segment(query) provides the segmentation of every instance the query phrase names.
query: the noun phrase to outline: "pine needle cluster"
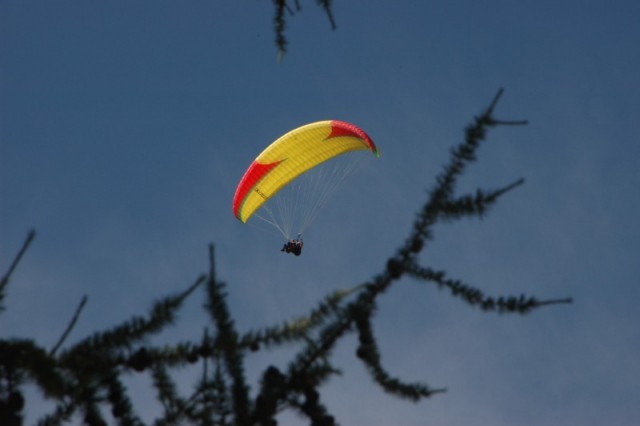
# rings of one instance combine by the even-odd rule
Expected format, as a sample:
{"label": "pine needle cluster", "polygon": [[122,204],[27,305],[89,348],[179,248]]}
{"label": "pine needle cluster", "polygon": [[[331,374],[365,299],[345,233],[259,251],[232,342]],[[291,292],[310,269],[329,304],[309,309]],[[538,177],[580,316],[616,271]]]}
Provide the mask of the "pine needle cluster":
{"label": "pine needle cluster", "polygon": [[[274,9],[275,13],[274,18],[274,23],[275,43],[278,50],[278,56],[280,60],[286,52],[288,41],[286,35],[285,36],[288,18],[301,11],[300,0],[293,0],[293,7],[285,0],[273,0]],[[330,24],[332,30],[336,29],[336,23],[334,19],[331,0],[316,0],[317,5],[323,10]]]}
{"label": "pine needle cluster", "polygon": [[[474,194],[456,195],[456,184],[468,165],[476,159],[477,151],[489,130],[498,126],[524,124],[520,121],[501,121],[494,118],[494,109],[501,95],[501,90],[487,109],[466,128],[464,141],[451,151],[449,161],[438,176],[405,241],[371,280],[348,289],[335,291],[323,298],[307,315],[280,324],[244,332],[237,329],[226,301],[225,284],[217,278],[213,245],[209,247],[209,272],[198,277],[185,291],[156,300],[148,314],[136,316],[111,329],[98,332],[65,348],[66,337],[78,319],[88,298],[83,297],[63,335],[52,349],[47,350],[33,340],[12,338],[0,339],[0,425],[21,425],[26,407],[24,389],[26,384],[34,384],[46,398],[54,402],[56,407],[38,421],[38,425],[58,425],[81,422],[87,425],[100,426],[112,423],[125,426],[143,425],[124,380],[129,375],[148,374],[162,409],[153,425],[189,425],[222,426],[277,425],[277,416],[284,410],[296,411],[313,426],[336,426],[337,421],[323,402],[321,388],[340,372],[331,362],[332,351],[343,337],[355,333],[359,341],[354,354],[363,363],[374,382],[392,396],[418,401],[446,391],[423,383],[409,383],[392,375],[383,364],[372,323],[380,297],[403,277],[434,284],[449,291],[452,296],[488,312],[524,314],[546,305],[570,303],[571,299],[540,300],[531,296],[489,296],[480,290],[420,263],[419,255],[433,238],[433,227],[440,222],[483,216],[500,197],[523,183],[522,178],[497,190],[477,190]],[[200,340],[168,345],[150,345],[147,339],[173,325],[186,298],[204,286],[205,307],[210,319]],[[258,389],[252,389],[245,374],[245,361],[252,353],[286,345],[298,347],[298,351],[285,368],[270,366],[262,373]],[[188,394],[181,395],[171,372],[181,367],[200,364],[202,376]],[[0,309],[12,273],[34,238],[32,230],[0,283]]]}

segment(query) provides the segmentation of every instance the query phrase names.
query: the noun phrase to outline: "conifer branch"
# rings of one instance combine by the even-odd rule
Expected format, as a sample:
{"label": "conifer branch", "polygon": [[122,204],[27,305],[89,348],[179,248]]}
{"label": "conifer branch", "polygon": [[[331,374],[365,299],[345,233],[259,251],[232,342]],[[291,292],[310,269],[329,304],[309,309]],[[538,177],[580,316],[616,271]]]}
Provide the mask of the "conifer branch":
{"label": "conifer branch", "polygon": [[320,330],[317,339],[308,341],[305,347],[289,365],[289,374],[291,377],[305,375],[319,359],[328,357],[338,339],[348,332],[351,326],[352,320],[346,313],[346,309],[340,316]]}
{"label": "conifer branch", "polygon": [[371,324],[371,312],[361,314],[356,320],[356,324],[359,336],[359,346],[356,353],[368,369],[375,381],[386,391],[397,396],[415,401],[424,398],[429,397],[436,393],[441,393],[446,391],[446,389],[431,389],[424,385],[419,383],[409,384],[403,382],[396,378],[391,377],[384,369],[381,364],[381,359],[378,348],[378,344],[375,340]]}
{"label": "conifer branch", "polygon": [[207,288],[208,292],[208,303],[206,307],[216,325],[218,332],[216,346],[220,347],[227,370],[232,380],[232,396],[234,412],[237,424],[241,426],[248,424],[249,402],[249,389],[244,376],[243,355],[239,347],[238,336],[230,316],[223,291],[224,283],[217,283],[215,270],[214,247],[210,244],[209,251],[210,270]]}
{"label": "conifer branch", "polygon": [[[222,376],[219,362],[217,363],[216,374],[212,380],[208,375],[208,358],[214,355],[212,346],[209,342],[208,334],[205,328],[205,334],[202,345],[188,356],[188,363],[195,363],[199,357],[203,358],[203,374],[194,391],[187,400],[178,397],[174,390],[165,394],[165,417],[156,421],[156,426],[165,425],[181,424],[188,421],[195,425],[210,426],[223,426],[227,424],[224,418],[230,414],[227,403],[227,388]],[[163,374],[166,378],[158,376],[159,380],[156,389],[160,386],[169,386],[174,389],[173,384],[161,385],[160,381],[171,381],[166,370]],[[175,396],[170,398],[172,392]],[[219,361],[217,355],[215,360]]]}
{"label": "conifer branch", "polygon": [[[273,417],[277,410],[284,408],[294,408],[312,421],[311,425],[324,425],[328,426],[336,424],[333,418],[319,401],[319,395],[317,388],[331,375],[339,373],[326,361],[304,371],[292,371],[289,376],[285,376],[276,368],[272,366],[266,370],[262,383],[262,390],[256,401],[256,410],[252,419],[259,424],[273,424]],[[277,407],[280,401],[282,406]]]}
{"label": "conifer branch", "polygon": [[376,283],[358,286],[360,293],[357,299],[338,311],[336,317],[320,331],[317,338],[308,342],[306,346],[289,365],[288,374],[294,388],[301,389],[300,383],[306,383],[306,387],[316,387],[331,375],[338,372],[330,366],[327,360],[333,348],[339,339],[351,330],[353,324],[362,312],[371,312],[377,296],[383,292],[392,280],[381,276]]}
{"label": "conifer branch", "polygon": [[57,351],[62,345],[74,327],[88,299],[86,295],[84,295],[71,320],[67,327],[58,341],[50,351],[50,356],[54,356]]}
{"label": "conifer branch", "polygon": [[11,275],[12,275],[18,264],[35,237],[35,230],[30,230],[28,233],[23,245],[12,262],[6,274],[0,280],[0,290],[2,290],[7,284]]}
{"label": "conifer branch", "polygon": [[262,345],[269,347],[273,345],[280,345],[286,342],[296,341],[307,338],[308,333],[325,322],[330,316],[338,313],[340,304],[343,300],[359,290],[363,286],[357,286],[350,289],[334,291],[324,298],[316,308],[311,311],[309,315],[301,317],[285,323],[279,326],[269,327],[262,330],[247,332],[240,340],[240,347],[248,347],[255,351]]}
{"label": "conifer branch", "polygon": [[11,276],[16,268],[18,264],[34,239],[35,237],[35,230],[30,230],[21,248],[12,262],[4,276],[0,280],[0,313],[4,310],[2,303],[4,299],[5,295],[5,288],[7,285]]}
{"label": "conifer branch", "polygon": [[161,363],[154,363],[151,372],[154,386],[157,392],[157,398],[164,408],[164,415],[161,421],[156,421],[156,425],[168,425],[179,424],[182,416],[186,407],[185,401],[178,396],[175,383],[169,374],[166,367]]}
{"label": "conifer branch", "polygon": [[168,366],[183,366],[187,364],[195,364],[201,357],[206,358],[213,351],[212,347],[208,344],[203,343],[199,345],[191,342],[184,342],[173,345],[166,346],[162,352],[157,356],[158,360],[162,360],[162,363]]}
{"label": "conifer branch", "polygon": [[96,395],[97,391],[95,387],[84,387],[82,390],[83,392],[81,396],[83,398],[78,401],[80,410],[83,414],[83,420],[86,425],[107,425],[98,406],[99,399]]}
{"label": "conifer branch", "polygon": [[[53,398],[58,398],[63,395],[67,387],[67,382],[56,366],[54,360],[49,356],[47,352],[38,346],[32,341],[24,339],[13,339],[9,340],[0,340],[0,380],[6,380],[13,386],[21,385],[27,377],[36,383],[45,396]],[[0,390],[2,386],[0,383]]]}
{"label": "conifer branch", "polygon": [[561,299],[553,299],[544,301],[540,301],[538,302],[538,306],[543,306],[561,304],[569,304],[573,303],[573,298],[569,297]]}
{"label": "conifer branch", "polygon": [[148,317],[135,316],[127,322],[116,327],[109,331],[98,333],[80,342],[67,352],[67,354],[93,352],[97,352],[109,348],[130,347],[135,343],[151,335],[159,332],[165,327],[172,324],[175,319],[175,315],[177,311],[186,298],[199,286],[206,280],[206,276],[202,275],[186,290],[178,295],[166,297],[158,301],[154,304]]}
{"label": "conifer branch", "polygon": [[491,118],[493,114],[493,111],[497,105],[497,104],[504,92],[504,88],[500,88],[494,97],[492,101],[482,116],[483,117],[487,119]]}
{"label": "conifer branch", "polygon": [[522,178],[498,190],[486,191],[478,189],[475,195],[467,195],[445,202],[441,208],[442,210],[441,217],[447,220],[456,220],[465,217],[476,216],[482,218],[486,212],[497,200],[501,196],[524,183],[524,179]]}
{"label": "conifer branch", "polygon": [[127,392],[126,388],[119,379],[116,374],[109,374],[104,378],[107,389],[107,399],[111,407],[111,413],[121,426],[144,426],[143,422],[133,413],[133,406]]}
{"label": "conifer branch", "polygon": [[555,300],[540,301],[533,297],[519,296],[509,296],[491,297],[487,296],[480,290],[470,286],[458,280],[446,278],[446,274],[442,271],[436,271],[427,267],[420,267],[416,265],[412,265],[407,268],[407,273],[414,277],[424,281],[429,281],[434,283],[441,287],[449,289],[452,295],[460,298],[472,306],[479,306],[485,311],[496,311],[502,313],[516,313],[523,314],[528,313],[533,309],[552,304],[571,303],[572,299],[568,298]]}
{"label": "conifer branch", "polygon": [[[474,123],[466,127],[464,141],[456,147],[450,151],[450,159],[436,179],[436,184],[429,194],[428,200],[420,211],[413,225],[411,233],[395,257],[390,258],[387,264],[387,271],[393,279],[399,278],[404,273],[404,268],[412,263],[412,258],[424,249],[426,241],[433,238],[433,226],[442,218],[446,216],[447,207],[464,207],[455,203],[454,195],[457,181],[468,165],[476,159],[476,152],[482,142],[486,137],[487,130],[504,122],[493,117],[493,112],[504,90],[500,89],[484,113],[474,119]],[[493,193],[487,194],[481,193],[481,198],[464,200],[465,206],[468,212],[479,212],[481,207],[485,207],[502,194],[520,184],[520,180],[515,183]],[[510,123],[525,123],[525,121],[509,122]]]}
{"label": "conifer branch", "polygon": [[251,417],[251,424],[269,425],[274,423],[279,401],[284,399],[288,392],[286,378],[276,367],[270,366],[265,371],[262,376],[260,392],[256,398],[254,406],[254,410]]}
{"label": "conifer branch", "polygon": [[320,393],[314,388],[311,387],[304,390],[304,402],[296,406],[300,412],[310,419],[312,426],[334,426],[336,425],[334,417],[330,415],[325,405],[320,402]]}
{"label": "conifer branch", "polygon": [[287,40],[284,34],[285,33],[286,23],[285,12],[287,7],[286,0],[273,0],[275,8],[274,29],[276,37],[275,41],[279,52],[279,59],[286,53]]}
{"label": "conifer branch", "polygon": [[[287,50],[288,41],[285,35],[287,21],[286,15],[287,11],[290,15],[294,15],[294,12],[288,4],[286,0],[272,0],[273,2],[275,14],[274,15],[273,21],[275,37],[275,43],[278,50],[278,62],[282,59]],[[336,22],[333,15],[332,2],[331,0],[316,0],[316,2],[324,11],[330,24],[331,30],[335,30],[337,27]],[[301,8],[298,0],[295,0],[295,7],[298,12]]]}
{"label": "conifer branch", "polygon": [[37,426],[48,426],[61,425],[69,421],[76,411],[76,405],[70,403],[65,399],[63,399],[57,403],[55,408],[52,413],[47,415],[41,419],[37,422]]}
{"label": "conifer branch", "polygon": [[317,0],[317,2],[324,10],[330,23],[332,31],[333,29],[334,31],[337,27],[333,16],[331,0]]}
{"label": "conifer branch", "polygon": [[520,178],[512,183],[500,189],[491,191],[487,196],[487,202],[494,202],[501,196],[512,190],[525,183],[525,178]]}
{"label": "conifer branch", "polygon": [[230,397],[228,388],[220,363],[220,359],[216,356],[216,366],[213,378],[210,383],[206,382],[205,388],[210,390],[207,393],[207,400],[211,405],[214,413],[217,417],[213,423],[220,426],[224,426],[228,424],[226,418],[231,414]]}
{"label": "conifer branch", "polygon": [[[190,424],[202,426],[218,426],[273,425],[278,413],[284,409],[293,409],[309,419],[312,425],[334,426],[335,420],[320,399],[319,388],[332,377],[341,373],[330,362],[332,351],[343,337],[355,331],[359,339],[356,354],[365,365],[375,383],[391,394],[415,401],[446,390],[432,389],[421,383],[406,383],[390,375],[384,368],[372,325],[378,298],[403,277],[433,283],[469,304],[487,311],[525,313],[542,306],[571,303],[570,298],[539,301],[533,297],[519,296],[491,297],[459,280],[448,278],[444,272],[418,265],[418,255],[424,248],[425,241],[432,239],[434,225],[439,222],[483,215],[500,197],[523,183],[523,178],[496,190],[477,190],[475,194],[456,195],[457,181],[471,162],[475,161],[477,150],[490,128],[500,125],[521,125],[527,122],[497,120],[492,116],[502,94],[501,88],[488,108],[466,128],[464,141],[451,151],[449,160],[437,178],[404,243],[388,260],[383,270],[368,282],[350,289],[333,292],[320,301],[308,314],[282,324],[240,334],[236,330],[226,301],[225,284],[216,279],[213,244],[209,246],[209,274],[200,277],[187,290],[155,302],[147,316],[137,316],[110,330],[96,333],[58,355],[58,351],[75,325],[86,302],[85,296],[59,341],[49,352],[29,340],[0,340],[0,404],[4,404],[6,395],[18,400],[23,396],[15,393],[28,380],[35,382],[56,405],[54,411],[40,421],[41,425],[63,424],[79,413],[86,424],[105,425],[104,408],[111,408],[111,414],[120,425],[141,425],[121,378],[126,373],[151,371],[152,382],[165,412],[155,421],[156,425]],[[145,344],[144,339],[172,325],[183,302],[201,284],[206,282],[206,309],[215,327],[214,337],[210,338],[207,329],[199,342],[182,342],[161,346]],[[244,372],[244,358],[249,351],[280,346],[292,342],[299,343],[300,350],[288,365],[285,374],[272,365],[263,372],[257,395],[251,396]],[[202,360],[203,375],[189,396],[180,397],[169,369],[194,364]],[[0,296],[18,262],[34,237],[31,232],[8,272],[0,283]],[[285,12],[293,13],[284,0],[274,0],[274,5],[280,7],[281,29],[284,38]],[[316,0],[326,10],[333,27],[330,0]],[[209,374],[208,362],[215,362],[214,374]],[[11,413],[13,420],[20,413],[20,408]]]}
{"label": "conifer branch", "polygon": [[430,191],[428,200],[421,210],[418,218],[414,223],[412,232],[404,247],[400,251],[401,257],[406,258],[419,247],[418,251],[422,250],[424,241],[433,237],[431,229],[437,221],[443,205],[450,201],[453,195],[457,179],[463,172],[467,164],[475,160],[475,153],[480,143],[485,137],[487,127],[492,119],[490,115],[495,104],[492,105],[485,114],[476,120],[475,124],[466,128],[465,135],[465,141],[456,148],[451,150],[450,161],[436,178],[436,187]]}

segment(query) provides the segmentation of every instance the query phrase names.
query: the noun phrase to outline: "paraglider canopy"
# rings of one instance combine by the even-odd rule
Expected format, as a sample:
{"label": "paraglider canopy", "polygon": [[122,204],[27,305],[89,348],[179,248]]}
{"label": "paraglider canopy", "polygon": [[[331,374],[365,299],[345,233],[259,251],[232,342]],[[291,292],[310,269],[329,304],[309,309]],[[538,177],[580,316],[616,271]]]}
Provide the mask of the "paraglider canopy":
{"label": "paraglider canopy", "polygon": [[[268,146],[250,165],[237,186],[233,202],[233,215],[245,224],[263,205],[285,187],[307,172],[346,154],[357,151],[369,151],[379,158],[379,152],[372,140],[363,130],[352,124],[337,120],[330,120],[316,122],[299,127],[287,133]],[[288,238],[290,231],[279,230]],[[326,184],[330,184],[332,179],[324,178]],[[343,180],[343,176],[335,179]],[[302,232],[299,228],[296,232]]]}

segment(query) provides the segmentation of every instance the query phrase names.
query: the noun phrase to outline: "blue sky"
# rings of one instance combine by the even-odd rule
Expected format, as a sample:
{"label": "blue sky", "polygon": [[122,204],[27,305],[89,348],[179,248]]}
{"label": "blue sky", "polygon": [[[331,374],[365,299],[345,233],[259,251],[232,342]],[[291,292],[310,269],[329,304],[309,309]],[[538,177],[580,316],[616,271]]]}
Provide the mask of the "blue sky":
{"label": "blue sky", "polygon": [[[574,305],[546,308],[525,317],[483,314],[431,286],[403,279],[382,301],[376,323],[384,365],[397,376],[449,390],[419,405],[395,400],[374,386],[354,355],[356,340],[346,338],[334,355],[344,373],[320,392],[342,425],[514,425],[632,425],[640,416],[639,262],[640,232],[639,220],[640,4],[635,1],[484,1],[334,2],[335,32],[315,2],[301,2],[303,9],[288,21],[289,52],[279,63],[273,41],[271,2],[155,1],[69,1],[47,2],[0,0],[0,267],[4,272],[31,227],[38,237],[11,280],[0,335],[34,338],[47,348],[55,344],[84,293],[90,298],[70,341],[115,324],[149,308],[155,298],[184,289],[207,269],[207,243],[215,243],[219,277],[229,285],[229,302],[240,330],[281,322],[307,312],[318,299],[334,289],[356,285],[376,274],[404,239],[451,146],[461,141],[463,127],[488,104],[500,87],[507,89],[495,113],[501,119],[529,119],[529,126],[495,129],[460,185],[460,191],[499,187],[524,176],[526,184],[506,197],[484,219],[437,226],[434,242],[423,255],[423,262],[494,295],[527,293],[543,298],[573,296]],[[297,125],[323,119],[340,119],[360,125],[378,145],[382,156],[346,183],[305,236],[305,251],[299,259],[280,253],[281,238],[236,221],[230,210],[235,187],[247,166],[268,143]],[[206,323],[199,297],[193,297],[166,339],[199,338]],[[271,363],[284,364],[291,347],[271,353],[260,352],[249,359],[248,371],[254,374]],[[150,420],[157,409],[142,377],[130,378],[145,419]],[[35,398],[28,420],[49,407]],[[304,423],[292,414],[279,419],[285,426]],[[184,372],[185,390],[193,378]]]}

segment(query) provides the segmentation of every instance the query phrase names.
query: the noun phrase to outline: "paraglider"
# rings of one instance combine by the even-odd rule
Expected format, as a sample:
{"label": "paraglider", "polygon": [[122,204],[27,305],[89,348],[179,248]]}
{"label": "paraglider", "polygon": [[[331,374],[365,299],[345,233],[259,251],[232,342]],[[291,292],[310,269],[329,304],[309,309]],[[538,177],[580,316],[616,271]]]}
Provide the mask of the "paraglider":
{"label": "paraglider", "polygon": [[[345,177],[355,169],[354,165],[360,161],[364,153],[370,152],[379,159],[379,152],[372,140],[363,130],[352,124],[337,120],[330,120],[311,123],[294,129],[282,136],[265,148],[249,166],[236,188],[232,206],[234,216],[245,224],[254,215],[276,228],[288,240],[282,250],[297,255],[301,254],[302,244],[301,235]],[[291,238],[297,234],[298,240]]]}
{"label": "paraglider", "polygon": [[284,244],[282,249],[280,250],[286,253],[292,253],[296,256],[300,256],[302,251],[303,245],[303,241],[300,234],[297,239],[293,239],[285,243]]}

